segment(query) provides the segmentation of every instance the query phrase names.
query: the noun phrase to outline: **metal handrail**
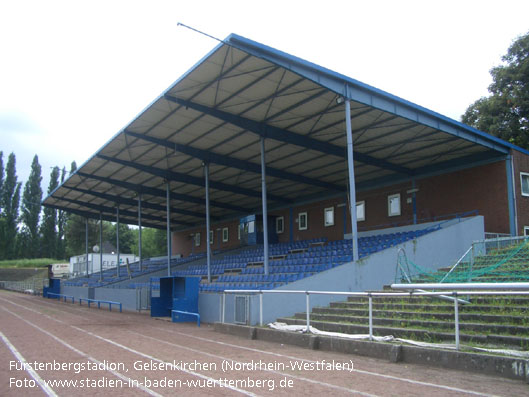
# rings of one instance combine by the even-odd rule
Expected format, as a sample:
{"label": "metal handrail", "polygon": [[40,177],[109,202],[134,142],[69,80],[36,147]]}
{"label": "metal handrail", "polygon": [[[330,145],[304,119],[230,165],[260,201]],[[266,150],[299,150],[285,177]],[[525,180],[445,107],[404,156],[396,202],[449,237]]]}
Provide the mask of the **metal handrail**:
{"label": "metal handrail", "polygon": [[[286,290],[224,290],[222,295],[221,308],[221,322],[225,323],[225,314],[226,294],[239,294],[260,295],[259,309],[260,311],[260,326],[263,326],[263,294],[306,294],[306,332],[310,334],[310,295],[334,295],[347,296],[368,297],[369,301],[369,340],[373,340],[373,318],[372,299],[382,297],[402,297],[423,296],[440,296],[447,295],[447,292],[410,291],[406,292],[364,292],[320,291]],[[474,284],[452,284],[452,289],[462,289],[467,288],[470,290],[462,291],[454,291],[448,292],[453,296],[454,306],[455,332],[455,340],[456,350],[460,349],[459,334],[459,295],[529,295],[529,283],[506,283],[503,285],[516,285],[512,288],[520,288],[524,291],[476,291],[472,285]],[[393,284],[392,288],[410,289],[413,286],[421,286],[417,288],[442,288],[446,287],[450,288],[451,284]],[[480,284],[480,288],[491,288],[483,286],[493,283],[474,283]]]}

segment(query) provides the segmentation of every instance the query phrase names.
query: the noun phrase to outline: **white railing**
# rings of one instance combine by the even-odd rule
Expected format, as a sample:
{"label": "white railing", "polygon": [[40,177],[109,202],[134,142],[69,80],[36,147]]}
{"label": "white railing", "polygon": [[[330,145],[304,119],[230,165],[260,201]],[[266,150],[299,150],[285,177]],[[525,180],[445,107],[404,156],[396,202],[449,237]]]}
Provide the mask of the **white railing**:
{"label": "white railing", "polygon": [[[529,295],[529,283],[508,283],[509,287],[505,284],[477,283],[482,285],[474,287],[470,284],[393,284],[391,288],[400,289],[423,288],[436,288],[453,289],[449,292],[435,292],[419,291],[397,292],[346,292],[324,291],[278,290],[225,290],[222,295],[221,310],[221,322],[225,323],[226,294],[241,294],[254,295],[259,294],[259,324],[263,327],[263,294],[302,294],[306,295],[306,332],[310,333],[310,295],[326,295],[345,296],[368,297],[369,317],[368,321],[369,325],[369,339],[373,341],[373,315],[372,302],[373,298],[396,297],[434,296],[452,295],[454,304],[454,319],[455,323],[454,334],[456,349],[459,350],[460,346],[459,317],[459,296],[484,295]],[[516,291],[477,291],[476,289],[485,289],[516,289]],[[464,289],[464,291],[455,291],[459,289]]]}

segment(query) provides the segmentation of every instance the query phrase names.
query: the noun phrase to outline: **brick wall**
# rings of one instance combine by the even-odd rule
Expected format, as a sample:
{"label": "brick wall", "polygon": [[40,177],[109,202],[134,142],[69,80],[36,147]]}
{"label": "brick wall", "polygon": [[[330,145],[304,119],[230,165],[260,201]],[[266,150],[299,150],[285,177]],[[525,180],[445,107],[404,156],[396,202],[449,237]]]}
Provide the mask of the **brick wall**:
{"label": "brick wall", "polygon": [[[427,220],[440,216],[477,210],[485,219],[485,232],[509,233],[509,221],[506,162],[500,161],[481,166],[417,180],[415,186],[419,190],[416,194],[417,218]],[[351,232],[348,204],[344,206],[346,196],[343,197],[325,200],[318,202],[296,206],[292,210],[292,225],[290,218],[290,209],[269,211],[269,215],[276,217],[282,216],[284,220],[284,230],[278,237],[280,242],[289,242],[291,226],[293,241],[324,237],[330,240],[342,239],[344,234],[344,212],[345,210],[346,234]],[[412,182],[357,193],[357,201],[365,201],[365,220],[358,223],[358,230],[388,227],[397,224],[409,223],[413,218],[412,194],[406,192],[412,188]],[[524,225],[529,227],[529,197],[522,197],[520,193],[520,183],[519,170],[529,171],[529,157],[518,152],[514,153],[518,214],[521,233]],[[230,222],[211,225],[215,232],[213,249],[225,249],[239,247],[239,241],[237,237],[238,219]],[[192,251],[190,234],[201,232],[200,246],[193,249],[195,253],[206,251],[205,227],[173,234],[173,252],[188,256]],[[388,196],[400,193],[400,215],[388,217]],[[324,208],[334,208],[334,226],[324,226]],[[217,228],[229,227],[229,239],[228,243],[218,242],[219,236]],[[307,230],[299,230],[298,215],[306,211],[308,224]],[[276,224],[270,224],[269,229],[275,230]]]}

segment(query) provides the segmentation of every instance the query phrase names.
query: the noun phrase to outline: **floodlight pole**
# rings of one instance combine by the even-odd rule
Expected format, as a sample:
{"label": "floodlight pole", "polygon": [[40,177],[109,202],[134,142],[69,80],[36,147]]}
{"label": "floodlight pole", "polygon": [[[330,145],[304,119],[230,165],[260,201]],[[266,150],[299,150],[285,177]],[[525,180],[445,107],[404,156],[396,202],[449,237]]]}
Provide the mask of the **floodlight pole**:
{"label": "floodlight pole", "polygon": [[120,245],[119,232],[120,222],[119,203],[116,208],[116,240],[117,260],[117,276],[119,279],[120,275]]}
{"label": "floodlight pole", "polygon": [[264,274],[267,275],[269,274],[269,257],[268,234],[267,200],[266,181],[266,171],[265,148],[265,139],[261,136],[260,140],[261,162],[261,173],[262,195],[262,202],[263,224],[263,235],[264,257]]}
{"label": "floodlight pole", "polygon": [[349,99],[345,99],[345,113],[346,123],[347,145],[348,160],[349,182],[350,206],[350,211],[352,227],[353,253],[353,259],[355,262],[359,260],[358,245],[357,218],[356,213],[356,195],[354,171],[353,148],[350,102]]}
{"label": "floodlight pole", "polygon": [[206,162],[204,162],[205,187],[206,205],[206,234],[207,256],[207,277],[208,283],[211,283],[211,258],[210,235],[210,214],[209,191],[209,164]]}
{"label": "floodlight pole", "polygon": [[139,193],[138,198],[138,246],[139,266],[139,270],[142,271],[142,195],[143,194]]}
{"label": "floodlight pole", "polygon": [[171,234],[170,211],[170,183],[168,180],[166,183],[166,206],[167,218],[166,222],[167,226],[167,263],[167,275],[171,277],[171,261],[172,253]]}

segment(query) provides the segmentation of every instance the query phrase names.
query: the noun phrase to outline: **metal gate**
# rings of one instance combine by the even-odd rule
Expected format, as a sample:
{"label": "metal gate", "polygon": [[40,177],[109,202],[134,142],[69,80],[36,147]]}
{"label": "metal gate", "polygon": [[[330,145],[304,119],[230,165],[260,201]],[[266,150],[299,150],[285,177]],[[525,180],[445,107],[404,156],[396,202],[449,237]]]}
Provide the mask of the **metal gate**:
{"label": "metal gate", "polygon": [[136,291],[136,307],[138,311],[145,310],[150,310],[150,304],[151,292],[150,288],[145,287],[143,288],[137,288]]}
{"label": "metal gate", "polygon": [[249,306],[248,302],[249,302],[248,296],[244,296],[236,295],[234,300],[235,304],[235,311],[234,322],[238,324],[248,324],[249,314]]}

